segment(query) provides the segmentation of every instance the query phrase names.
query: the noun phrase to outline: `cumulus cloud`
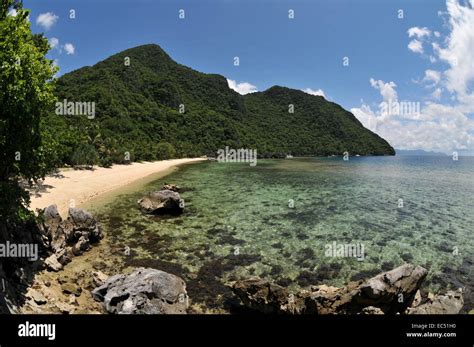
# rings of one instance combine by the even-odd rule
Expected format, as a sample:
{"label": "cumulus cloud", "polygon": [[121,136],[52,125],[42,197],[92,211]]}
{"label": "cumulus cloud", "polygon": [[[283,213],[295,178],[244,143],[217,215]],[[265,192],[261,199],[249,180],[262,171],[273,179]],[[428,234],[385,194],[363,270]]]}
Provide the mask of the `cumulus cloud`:
{"label": "cumulus cloud", "polygon": [[71,43],[66,43],[63,47],[67,55],[73,55],[75,52],[75,48],[73,44]]}
{"label": "cumulus cloud", "polygon": [[[426,27],[413,27],[408,30],[409,44],[409,49],[417,53],[424,54],[423,43],[432,48],[432,53],[428,56],[431,63],[445,62],[441,69],[428,69],[424,71],[424,77],[416,83],[422,82],[427,88],[433,88],[427,95],[430,101],[426,101],[421,105],[419,115],[412,117],[404,117],[398,114],[387,116],[377,109],[372,110],[370,106],[362,102],[361,106],[350,109],[354,114],[365,126],[386,139],[396,148],[405,149],[420,149],[440,151],[450,153],[455,150],[467,150],[472,151],[474,147],[474,17],[474,0],[446,0],[447,11],[438,13],[444,21],[444,27],[448,28],[448,33],[444,35],[437,31],[432,32]],[[381,92],[382,99],[386,100],[388,95],[396,95],[395,84],[370,79],[370,84]],[[447,92],[451,93],[447,103],[440,102]]]}
{"label": "cumulus cloud", "polygon": [[444,73],[446,77],[446,88],[456,95],[457,100],[461,102],[470,112],[474,112],[474,88],[472,88],[474,81],[474,0],[470,0],[464,6],[456,0],[447,0],[447,13],[449,17],[448,23],[451,30],[447,38],[445,46],[434,45],[435,51],[438,55],[440,60],[448,63],[449,67]]}
{"label": "cumulus cloud", "polygon": [[415,53],[418,53],[422,54],[424,51],[423,47],[422,42],[416,39],[412,40],[411,40],[408,45],[408,49]]}
{"label": "cumulus cloud", "polygon": [[351,111],[361,122],[366,127],[388,140],[393,147],[403,149],[421,149],[439,151],[450,153],[454,150],[461,150],[472,149],[474,145],[474,138],[471,131],[474,129],[474,123],[459,108],[435,103],[426,103],[422,111],[422,120],[404,120],[397,117],[383,117],[377,112],[372,111],[369,106],[363,104],[361,107],[351,109]]}
{"label": "cumulus cloud", "polygon": [[323,96],[325,98],[327,97],[322,89],[314,90],[310,88],[307,88],[303,90],[305,93],[317,96]]}
{"label": "cumulus cloud", "polygon": [[441,78],[441,72],[429,69],[425,71],[425,75],[423,79],[424,82],[432,84],[430,86],[434,87],[435,86],[440,82]]}
{"label": "cumulus cloud", "polygon": [[[407,33],[409,38],[414,38],[409,42],[408,47],[408,49],[415,53],[423,54],[424,52],[423,43],[427,38],[431,36],[431,31],[426,27],[412,27],[408,29]],[[430,61],[431,60],[435,57],[430,57]],[[435,33],[439,34],[438,32]]]}
{"label": "cumulus cloud", "polygon": [[417,37],[415,38],[422,39],[423,37],[427,37],[431,35],[431,31],[428,28],[424,27],[423,28],[417,27],[411,27],[407,32],[410,38],[413,37]]}
{"label": "cumulus cloud", "polygon": [[45,12],[47,13],[42,13],[38,16],[36,20],[36,24],[42,27],[46,30],[49,30],[57,21],[59,17],[53,13],[51,12]]}
{"label": "cumulus cloud", "polygon": [[382,97],[383,97],[383,101],[394,101],[398,100],[398,95],[395,89],[396,85],[393,81],[385,83],[383,80],[376,80],[372,78],[369,81],[372,87],[379,90]]}
{"label": "cumulus cloud", "polygon": [[237,83],[235,80],[227,79],[228,84],[229,88],[230,88],[242,95],[249,94],[249,93],[258,92],[257,87],[247,82],[245,82]]}
{"label": "cumulus cloud", "polygon": [[8,15],[15,17],[17,14],[17,10],[15,9],[11,9],[8,11]]}

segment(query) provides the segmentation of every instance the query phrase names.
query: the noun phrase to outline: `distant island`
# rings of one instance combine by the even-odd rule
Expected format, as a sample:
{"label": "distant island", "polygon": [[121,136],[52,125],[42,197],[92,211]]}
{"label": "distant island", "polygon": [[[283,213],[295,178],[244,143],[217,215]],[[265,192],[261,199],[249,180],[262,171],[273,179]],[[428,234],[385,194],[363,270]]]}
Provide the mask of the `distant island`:
{"label": "distant island", "polygon": [[[272,87],[265,91],[242,95],[229,88],[227,80],[224,76],[199,72],[175,62],[158,45],[150,44],[129,49],[112,56],[90,67],[84,67],[60,77],[56,82],[57,109],[42,124],[43,137],[54,139],[49,145],[58,147],[51,153],[58,153],[56,160],[60,164],[76,165],[96,163],[103,166],[130,161],[157,160],[208,155],[226,147],[256,149],[259,157],[313,156],[340,155],[347,151],[350,155],[394,155],[395,151],[388,142],[364,127],[353,114],[321,96],[310,95],[302,91],[278,86]],[[74,105],[81,106],[82,115]]]}
{"label": "distant island", "polygon": [[419,149],[415,150],[409,150],[395,149],[397,157],[398,156],[447,156],[447,154],[441,152],[427,151]]}

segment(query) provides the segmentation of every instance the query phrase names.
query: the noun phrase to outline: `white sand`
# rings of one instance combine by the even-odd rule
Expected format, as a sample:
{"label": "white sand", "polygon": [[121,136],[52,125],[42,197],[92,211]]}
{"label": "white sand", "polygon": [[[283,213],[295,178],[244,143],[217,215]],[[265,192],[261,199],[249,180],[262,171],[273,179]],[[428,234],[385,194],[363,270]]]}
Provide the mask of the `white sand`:
{"label": "white sand", "polygon": [[48,176],[42,183],[46,188],[46,192],[40,192],[40,197],[31,192],[31,200],[30,209],[36,212],[36,208],[44,208],[52,204],[57,204],[59,213],[64,217],[67,215],[68,208],[73,204],[77,207],[89,202],[104,194],[128,185],[133,182],[155,174],[169,170],[178,165],[205,160],[202,158],[185,158],[153,162],[135,163],[128,165],[115,165],[111,168],[96,168],[93,170],[74,170],[68,169],[60,171],[60,175],[65,177],[56,177]]}

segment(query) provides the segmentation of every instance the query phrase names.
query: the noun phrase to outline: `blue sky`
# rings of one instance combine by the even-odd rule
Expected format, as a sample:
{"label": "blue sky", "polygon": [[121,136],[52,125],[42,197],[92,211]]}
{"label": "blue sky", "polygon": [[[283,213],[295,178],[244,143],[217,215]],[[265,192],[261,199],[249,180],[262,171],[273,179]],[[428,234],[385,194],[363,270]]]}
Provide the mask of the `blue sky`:
{"label": "blue sky", "polygon": [[[24,0],[24,7],[31,9],[30,20],[34,32],[43,32],[56,46],[50,53],[51,59],[57,59],[62,74],[86,65],[92,65],[119,51],[142,44],[157,43],[176,61],[200,71],[221,74],[235,82],[234,87],[242,92],[253,90],[262,91],[276,84],[318,93],[350,110],[368,127],[388,139],[396,148],[467,152],[474,147],[472,116],[474,109],[474,14],[472,3],[454,0],[335,0],[313,1],[227,0],[182,1],[162,0],[94,0],[46,0],[40,1]],[[419,103],[421,112],[405,114],[392,110],[391,114],[382,111],[380,102],[393,102]],[[185,9],[185,19],[179,19],[179,9]],[[75,19],[69,19],[70,9],[75,9]],[[239,56],[240,66],[234,66],[234,56]],[[349,57],[349,66],[343,66],[343,57]],[[288,18],[290,9],[294,10],[294,19]],[[456,65],[450,60],[457,58]],[[404,11],[401,19],[399,10]]]}

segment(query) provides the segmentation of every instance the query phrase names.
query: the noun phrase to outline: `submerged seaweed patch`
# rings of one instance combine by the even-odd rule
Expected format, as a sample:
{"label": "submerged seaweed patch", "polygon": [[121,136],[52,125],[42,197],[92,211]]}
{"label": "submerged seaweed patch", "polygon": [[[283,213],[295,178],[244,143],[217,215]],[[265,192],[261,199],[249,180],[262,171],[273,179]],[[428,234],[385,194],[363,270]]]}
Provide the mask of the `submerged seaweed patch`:
{"label": "submerged seaweed patch", "polygon": [[371,277],[375,276],[381,272],[380,269],[373,269],[371,270],[367,270],[361,271],[358,273],[350,277],[350,280],[353,281],[357,281],[367,279]]}
{"label": "submerged seaweed patch", "polygon": [[240,255],[229,255],[225,257],[217,258],[206,263],[201,267],[194,278],[190,278],[187,282],[187,288],[189,296],[194,299],[193,301],[205,303],[207,307],[213,308],[217,308],[227,302],[232,302],[234,297],[229,287],[223,283],[223,274],[229,272],[239,266],[247,266],[261,260],[261,257],[257,255],[242,254]]}

